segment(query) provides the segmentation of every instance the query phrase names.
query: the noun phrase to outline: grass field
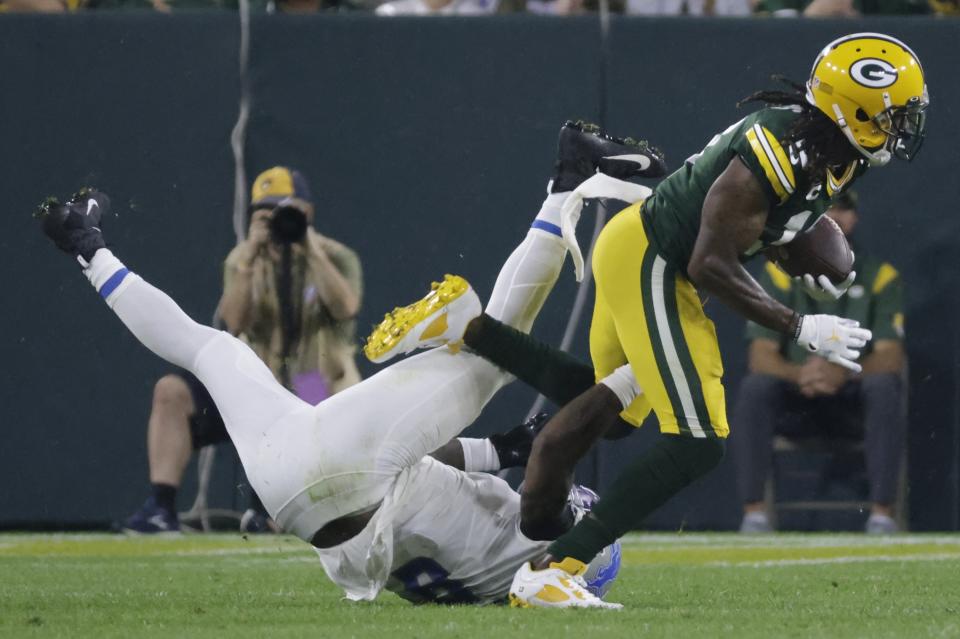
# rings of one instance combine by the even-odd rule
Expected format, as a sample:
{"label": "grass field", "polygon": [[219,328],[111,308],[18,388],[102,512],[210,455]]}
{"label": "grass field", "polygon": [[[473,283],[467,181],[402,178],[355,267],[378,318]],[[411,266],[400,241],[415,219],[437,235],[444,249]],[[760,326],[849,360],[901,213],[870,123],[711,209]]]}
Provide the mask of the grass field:
{"label": "grass field", "polygon": [[624,540],[624,568],[609,598],[627,605],[624,611],[560,611],[428,606],[415,607],[386,592],[374,603],[349,603],[326,579],[314,555],[301,541],[281,536],[198,535],[158,539],[89,534],[42,535],[0,534],[0,637],[324,637],[372,639],[411,637],[487,638],[530,637],[733,637],[896,637],[901,638],[960,637],[960,536],[909,535],[884,540],[855,535],[785,535],[751,538],[723,534],[633,535]]}

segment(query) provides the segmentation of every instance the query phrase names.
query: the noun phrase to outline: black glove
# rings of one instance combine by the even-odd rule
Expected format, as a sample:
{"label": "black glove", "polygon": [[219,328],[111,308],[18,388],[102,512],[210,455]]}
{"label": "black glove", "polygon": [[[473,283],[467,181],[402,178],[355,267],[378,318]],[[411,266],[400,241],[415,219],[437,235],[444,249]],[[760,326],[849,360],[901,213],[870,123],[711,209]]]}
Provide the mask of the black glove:
{"label": "black glove", "polygon": [[541,412],[507,432],[491,435],[489,439],[498,454],[501,469],[516,467],[525,467],[532,449],[532,444],[536,436],[544,427],[549,420],[550,415],[545,412]]}

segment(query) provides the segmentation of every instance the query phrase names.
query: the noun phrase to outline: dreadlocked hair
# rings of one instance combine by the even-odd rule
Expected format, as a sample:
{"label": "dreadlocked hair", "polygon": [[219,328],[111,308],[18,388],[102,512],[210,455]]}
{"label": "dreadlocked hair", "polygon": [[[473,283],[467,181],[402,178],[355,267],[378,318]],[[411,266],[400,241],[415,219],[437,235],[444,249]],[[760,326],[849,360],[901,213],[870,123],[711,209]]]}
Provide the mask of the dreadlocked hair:
{"label": "dreadlocked hair", "polygon": [[805,87],[781,75],[773,75],[770,79],[788,86],[790,90],[766,90],[758,91],[737,102],[738,107],[751,102],[761,102],[771,106],[788,106],[800,108],[800,114],[793,122],[784,139],[779,141],[784,146],[795,143],[802,148],[808,158],[804,171],[809,179],[815,183],[822,180],[824,173],[828,168],[846,166],[852,161],[859,160],[861,156],[837,125],[819,109],[807,102],[805,95]]}

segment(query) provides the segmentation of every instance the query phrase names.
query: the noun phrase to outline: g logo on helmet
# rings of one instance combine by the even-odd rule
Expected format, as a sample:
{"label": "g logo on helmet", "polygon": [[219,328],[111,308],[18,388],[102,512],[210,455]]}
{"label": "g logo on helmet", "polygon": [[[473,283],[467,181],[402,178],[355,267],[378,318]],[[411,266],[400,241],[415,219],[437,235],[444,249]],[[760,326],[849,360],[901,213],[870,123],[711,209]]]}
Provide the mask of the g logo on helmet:
{"label": "g logo on helmet", "polygon": [[857,83],[870,88],[882,88],[890,86],[896,82],[898,78],[898,72],[896,68],[888,62],[884,60],[873,58],[864,58],[853,63],[850,68],[850,75]]}

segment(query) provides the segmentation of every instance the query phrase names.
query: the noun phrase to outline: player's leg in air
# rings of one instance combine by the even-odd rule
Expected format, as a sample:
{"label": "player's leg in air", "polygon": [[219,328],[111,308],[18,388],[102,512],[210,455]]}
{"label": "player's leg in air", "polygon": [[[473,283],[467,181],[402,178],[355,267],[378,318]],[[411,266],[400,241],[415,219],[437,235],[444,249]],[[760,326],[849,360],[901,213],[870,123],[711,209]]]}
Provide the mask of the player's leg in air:
{"label": "player's leg in air", "polygon": [[[365,349],[367,356],[374,361],[382,361],[415,348],[462,342],[475,352],[483,355],[529,383],[555,401],[565,404],[593,386],[598,376],[593,369],[564,354],[536,343],[527,336],[504,325],[489,315],[481,315],[466,323],[458,322],[455,329],[438,333],[430,328],[443,317],[443,301],[439,299],[430,314],[419,312],[416,304],[393,312],[371,336]],[[553,539],[570,528],[569,511],[564,508],[571,482],[573,466],[599,436],[619,424],[618,415],[634,402],[640,390],[624,359],[620,366],[605,372],[589,401],[576,401],[566,409],[576,422],[569,430],[574,436],[583,431],[572,427],[587,421],[591,426],[571,447],[569,434],[564,434],[565,446],[555,447],[553,460],[562,465],[546,476],[534,476],[535,490],[525,486],[521,526],[524,534],[533,539]],[[564,133],[561,137],[560,162],[551,190],[565,196],[595,171],[603,157],[637,158],[657,158],[653,165],[639,161],[633,165],[607,166],[620,177],[663,174],[662,158],[651,154],[646,146],[611,139],[601,135],[586,135],[581,131],[566,129],[567,145],[579,144],[574,155],[593,158],[591,170],[585,171],[579,162],[564,163]],[[590,597],[577,579],[588,563],[574,561],[548,573],[537,591],[554,592],[559,585],[569,593],[563,601],[542,601],[544,605],[608,607],[601,599]],[[534,448],[553,448],[551,441],[538,436]],[[556,216],[547,222],[559,233],[560,218]],[[527,603],[522,599],[513,598],[519,606]],[[583,145],[591,146],[592,155],[584,150]]]}
{"label": "player's leg in air", "polygon": [[[210,391],[222,414],[252,484],[278,522],[287,530],[318,546],[330,546],[350,537],[370,521],[370,514],[386,499],[395,475],[446,443],[474,420],[485,403],[510,376],[476,355],[439,350],[408,359],[314,409],[281,387],[247,346],[227,334],[191,321],[169,297],[128,270],[105,246],[100,229],[101,217],[109,210],[109,198],[96,191],[82,191],[64,205],[49,199],[40,212],[45,233],[63,250],[77,257],[91,283],[134,335],[155,354],[196,374]],[[487,312],[512,326],[528,330],[558,275],[566,250],[556,237],[536,224],[504,265]],[[432,294],[446,301],[444,319],[456,323],[458,313],[468,319],[481,311],[478,298],[464,281],[449,277]],[[555,199],[548,198],[544,211],[553,211]]]}

